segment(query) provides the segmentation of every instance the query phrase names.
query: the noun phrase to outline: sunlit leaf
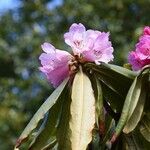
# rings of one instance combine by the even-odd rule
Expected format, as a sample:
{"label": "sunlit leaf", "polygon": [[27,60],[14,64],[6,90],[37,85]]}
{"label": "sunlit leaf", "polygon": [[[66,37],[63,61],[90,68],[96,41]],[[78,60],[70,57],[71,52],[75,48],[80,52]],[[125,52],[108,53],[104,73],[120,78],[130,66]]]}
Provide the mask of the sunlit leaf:
{"label": "sunlit leaf", "polygon": [[44,119],[46,119],[44,123],[42,125],[38,132],[29,149],[32,150],[36,150],[41,149],[47,145],[47,143],[52,143],[52,141],[56,140],[56,132],[58,124],[59,123],[62,110],[62,106],[64,101],[64,99],[66,95],[66,90],[67,92],[66,88],[65,88],[59,98],[54,106],[50,109],[48,115],[47,113],[47,118]]}
{"label": "sunlit leaf", "polygon": [[73,82],[72,93],[71,112],[71,119],[70,123],[71,135],[71,146],[72,150],[86,150],[87,147],[90,142],[91,142],[92,138],[92,131],[94,127],[95,121],[95,99],[91,83],[88,77],[83,73],[81,68],[80,67],[80,71],[76,74]]}
{"label": "sunlit leaf", "polygon": [[[53,140],[53,141],[42,148],[41,150],[57,150],[58,146],[57,140]],[[37,150],[38,150],[38,149],[37,148]]]}
{"label": "sunlit leaf", "polygon": [[120,74],[129,78],[134,79],[136,77],[137,73],[123,67],[117,66],[118,65],[108,64],[102,64],[105,66]]}
{"label": "sunlit leaf", "polygon": [[36,128],[40,120],[43,119],[44,116],[47,112],[56,102],[61,94],[67,83],[69,79],[70,78],[68,78],[64,80],[55,90],[49,97],[42,105],[39,109],[35,114],[24,130],[18,140],[17,139],[16,147],[19,147],[23,140],[25,140],[33,130],[34,129]]}
{"label": "sunlit leaf", "polygon": [[124,103],[123,109],[121,115],[121,116],[115,130],[115,134],[114,132],[113,136],[111,140],[112,142],[115,141],[118,136],[122,130],[129,117],[131,117],[132,114],[137,104],[141,91],[141,79],[138,78],[140,77],[136,77],[129,90]]}
{"label": "sunlit leaf", "polygon": [[[145,80],[144,80],[145,78],[143,77],[141,90],[137,105],[134,110],[131,116],[131,118],[129,115],[128,121],[125,126],[123,130],[124,133],[128,133],[134,130],[137,125],[139,122],[142,116],[142,115],[144,108],[145,101],[146,97],[146,93]],[[147,80],[146,81],[147,83]],[[132,103],[131,104],[132,106]]]}

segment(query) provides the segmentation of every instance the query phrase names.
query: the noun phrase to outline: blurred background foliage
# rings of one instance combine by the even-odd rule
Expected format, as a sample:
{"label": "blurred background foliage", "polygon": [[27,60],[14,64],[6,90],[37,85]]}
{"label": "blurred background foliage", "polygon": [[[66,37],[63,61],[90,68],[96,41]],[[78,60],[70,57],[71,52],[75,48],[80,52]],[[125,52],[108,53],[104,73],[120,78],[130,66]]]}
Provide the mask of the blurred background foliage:
{"label": "blurred background foliage", "polygon": [[50,93],[51,93],[52,89],[41,72],[38,70],[39,64],[38,58],[41,52],[40,45],[45,41],[53,43],[59,49],[69,50],[65,44],[63,39],[63,35],[68,29],[71,24],[75,22],[79,23],[79,22],[83,23],[86,27],[103,31],[109,31],[115,52],[114,51],[115,58],[114,63],[117,64],[122,65],[127,62],[127,55],[129,51],[134,49],[134,45],[137,41],[138,37],[141,33],[142,29],[145,25],[150,25],[150,0],[92,0],[94,1],[86,0],[14,0],[13,2],[18,6],[12,9],[3,10],[3,7],[0,2],[0,79],[0,150],[8,150],[12,149],[16,139],[20,134],[32,116]]}

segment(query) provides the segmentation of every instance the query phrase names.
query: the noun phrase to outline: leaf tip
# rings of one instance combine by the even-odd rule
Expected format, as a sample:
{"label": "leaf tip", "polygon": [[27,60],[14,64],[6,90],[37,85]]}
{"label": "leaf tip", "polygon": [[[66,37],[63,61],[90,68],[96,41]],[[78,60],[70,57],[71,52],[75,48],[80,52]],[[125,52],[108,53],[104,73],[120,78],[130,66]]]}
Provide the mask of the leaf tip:
{"label": "leaf tip", "polygon": [[130,133],[129,132],[127,128],[125,127],[124,126],[123,132],[126,134]]}
{"label": "leaf tip", "polygon": [[17,140],[15,145],[15,149],[13,150],[20,150],[18,148],[21,144],[26,138],[20,138],[18,139]]}
{"label": "leaf tip", "polygon": [[114,133],[110,141],[112,143],[113,143],[117,140],[118,136],[117,137],[116,133]]}

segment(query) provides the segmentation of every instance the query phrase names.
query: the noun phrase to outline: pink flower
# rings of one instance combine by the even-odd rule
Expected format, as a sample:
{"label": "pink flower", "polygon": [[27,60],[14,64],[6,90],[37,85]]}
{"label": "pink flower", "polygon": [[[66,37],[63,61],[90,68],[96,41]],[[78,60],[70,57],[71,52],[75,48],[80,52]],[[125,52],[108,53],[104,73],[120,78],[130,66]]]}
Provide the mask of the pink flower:
{"label": "pink flower", "polygon": [[42,53],[39,58],[41,61],[42,67],[40,67],[40,70],[46,75],[48,80],[51,82],[54,87],[57,87],[68,75],[69,77],[69,70],[68,63],[72,57],[68,52],[56,49],[55,48],[55,47],[48,43],[43,43],[45,44],[41,45],[42,48],[45,53]]}
{"label": "pink flower", "polygon": [[96,64],[100,64],[100,62],[104,62],[107,63],[112,60],[113,60],[113,48],[111,43],[109,40],[109,33],[102,32],[94,30],[86,30],[85,28],[81,23],[77,24],[73,23],[75,24],[72,24],[68,32],[64,34],[65,42],[72,48],[74,55],[78,55],[80,57],[85,61],[91,62],[95,62]]}
{"label": "pink flower", "polygon": [[141,69],[146,65],[150,64],[150,27],[145,27],[143,31],[143,35],[139,38],[139,42],[136,44],[135,51],[132,51],[130,54],[129,52],[128,60],[131,65],[132,65],[132,69],[136,71]]}
{"label": "pink flower", "polygon": [[[109,33],[102,32],[93,30],[86,30],[84,26],[81,23],[77,24],[73,23],[75,24],[72,24],[68,32],[64,34],[65,42],[71,47],[73,51],[73,56],[67,52],[56,49],[55,48],[54,46],[48,43],[45,43],[41,46],[44,52],[44,53],[41,54],[39,58],[41,62],[42,66],[40,69],[42,72],[46,74],[48,80],[52,83],[54,87],[57,87],[68,75],[69,77],[69,72],[73,72],[76,68],[79,63],[88,62],[96,62],[94,63],[99,64],[102,62],[108,63],[109,61],[113,60],[113,56],[112,54],[113,50],[111,42],[109,40]],[[70,64],[70,69],[69,67]]]}
{"label": "pink flower", "polygon": [[150,27],[148,26],[147,25],[144,29],[143,34],[146,35],[150,35]]}

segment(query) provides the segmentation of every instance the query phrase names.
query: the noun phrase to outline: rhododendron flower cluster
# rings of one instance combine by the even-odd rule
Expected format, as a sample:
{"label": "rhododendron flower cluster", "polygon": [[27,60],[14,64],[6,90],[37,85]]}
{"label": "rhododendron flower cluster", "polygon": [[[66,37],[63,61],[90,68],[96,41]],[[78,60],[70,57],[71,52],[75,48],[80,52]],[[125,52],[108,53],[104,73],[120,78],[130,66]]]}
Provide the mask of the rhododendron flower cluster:
{"label": "rhododendron flower cluster", "polygon": [[42,66],[41,68],[40,66],[40,70],[46,74],[48,80],[52,83],[54,87],[57,87],[70,73],[69,65],[75,60],[75,61],[80,63],[89,62],[96,62],[94,63],[99,64],[102,62],[108,63],[109,61],[113,60],[113,48],[111,43],[109,40],[109,33],[102,32],[94,30],[86,30],[84,26],[80,23],[79,24],[73,23],[75,24],[72,24],[68,32],[64,34],[64,38],[66,43],[67,44],[72,48],[73,54],[73,55],[69,54],[68,52],[56,49],[55,48],[54,46],[48,43],[45,43],[41,46],[44,52],[44,53],[41,54],[39,58],[41,62]]}
{"label": "rhododendron flower cluster", "polygon": [[150,27],[145,27],[143,31],[143,33],[139,39],[139,42],[136,44],[135,51],[132,51],[129,55],[128,59],[130,64],[132,65],[132,69],[136,71],[140,70],[141,69],[146,65],[150,64]]}

